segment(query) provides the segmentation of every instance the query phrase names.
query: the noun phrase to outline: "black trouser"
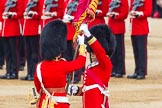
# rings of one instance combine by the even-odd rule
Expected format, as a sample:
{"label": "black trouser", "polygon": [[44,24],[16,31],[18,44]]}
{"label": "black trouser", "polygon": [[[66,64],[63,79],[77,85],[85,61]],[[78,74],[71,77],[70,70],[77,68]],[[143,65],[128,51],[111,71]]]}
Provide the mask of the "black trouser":
{"label": "black trouser", "polygon": [[3,66],[4,64],[4,42],[3,37],[0,37],[0,66]]}
{"label": "black trouser", "polygon": [[111,59],[113,66],[113,71],[112,69],[113,73],[120,74],[124,75],[126,73],[125,70],[125,47],[124,38],[124,34],[117,34],[119,35],[115,35],[116,41],[116,48],[111,58]]}
{"label": "black trouser", "polygon": [[19,37],[14,36],[16,37],[4,37],[4,46],[5,50],[6,64],[6,69],[8,74],[14,74],[18,75],[18,68],[17,55],[18,57],[17,52],[17,43],[18,45],[17,38]]}
{"label": "black trouser", "polygon": [[18,50],[19,56],[18,60],[20,68],[22,65],[24,68],[25,64],[25,59],[26,61],[25,52],[25,47],[24,38],[25,37],[22,36],[18,37]]}
{"label": "black trouser", "polygon": [[[62,53],[62,57],[69,61],[73,60],[74,59],[74,55],[75,49],[73,47],[73,41],[72,40],[68,40],[67,43],[67,47],[63,54]],[[85,69],[83,68],[80,69],[75,71],[74,76],[74,81],[79,81],[80,79],[80,77],[83,73]]]}
{"label": "black trouser", "polygon": [[161,7],[157,5],[157,10],[160,14],[160,18],[162,18],[162,8]]}
{"label": "black trouser", "polygon": [[38,35],[34,36],[24,36],[26,50],[26,54],[27,64],[27,75],[29,75],[33,77],[34,76],[35,68],[36,70],[36,65],[39,61],[40,56],[38,55],[40,54],[39,51],[39,42],[40,36],[36,36]]}
{"label": "black trouser", "polygon": [[135,73],[137,73],[137,75],[147,75],[147,35],[142,35],[138,36],[131,36],[131,39],[133,48],[135,63]]}

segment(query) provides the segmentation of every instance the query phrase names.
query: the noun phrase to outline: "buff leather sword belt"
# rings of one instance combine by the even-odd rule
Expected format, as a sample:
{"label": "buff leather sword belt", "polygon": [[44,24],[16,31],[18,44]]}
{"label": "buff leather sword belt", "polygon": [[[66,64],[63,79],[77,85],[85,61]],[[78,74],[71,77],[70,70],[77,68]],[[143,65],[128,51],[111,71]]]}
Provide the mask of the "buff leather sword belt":
{"label": "buff leather sword belt", "polygon": [[[65,96],[53,96],[54,93],[65,93],[65,88],[46,88],[47,91],[52,94],[49,98],[51,98],[51,100],[55,103],[59,102],[60,103],[68,103],[69,105],[69,101],[67,97]],[[46,94],[44,90],[42,88],[42,93],[45,93]]]}
{"label": "buff leather sword belt", "polygon": [[[65,93],[65,88],[46,88],[47,91],[52,94],[53,93]],[[42,93],[45,93],[43,89],[42,88]]]}

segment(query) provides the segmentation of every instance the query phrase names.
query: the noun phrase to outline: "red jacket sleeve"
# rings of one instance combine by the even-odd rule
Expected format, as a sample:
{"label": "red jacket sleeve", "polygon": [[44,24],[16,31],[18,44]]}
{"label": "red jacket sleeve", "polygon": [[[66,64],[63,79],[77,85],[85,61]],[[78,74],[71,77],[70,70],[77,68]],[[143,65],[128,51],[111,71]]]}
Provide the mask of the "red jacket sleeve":
{"label": "red jacket sleeve", "polygon": [[14,15],[13,18],[18,19],[23,17],[23,6],[24,2],[23,4],[24,1],[22,0],[18,0],[17,3],[17,12],[16,10],[17,15]]}
{"label": "red jacket sleeve", "polygon": [[2,34],[2,3],[0,3],[0,38]]}
{"label": "red jacket sleeve", "polygon": [[[104,69],[109,67],[106,67],[110,64],[111,64],[110,58],[107,56],[105,51],[98,41],[96,40],[95,42],[90,45],[96,56],[99,63],[102,67]],[[107,62],[107,58],[108,60],[110,62]]]}
{"label": "red jacket sleeve", "polygon": [[101,0],[99,2],[101,1],[103,3],[100,5],[98,5],[97,9],[101,10],[103,12],[101,13],[100,13],[96,16],[101,17],[105,17],[106,14],[108,10],[108,0]]}
{"label": "red jacket sleeve", "polygon": [[118,8],[117,11],[117,12],[120,14],[115,17],[115,19],[119,20],[123,20],[127,18],[129,9],[128,2],[128,0],[121,0],[121,2],[120,7],[118,12]]}
{"label": "red jacket sleeve", "polygon": [[[143,1],[144,5],[136,9],[138,10],[135,11],[143,12],[144,15],[142,16],[137,17],[140,18],[146,18],[151,16],[152,10],[152,0],[145,0]],[[131,0],[131,11],[133,7],[132,5],[134,0]]]}
{"label": "red jacket sleeve", "polygon": [[65,65],[65,70],[66,70],[68,74],[69,72],[70,74],[71,70],[76,70],[81,68],[85,66],[86,59],[87,58],[81,55],[79,55],[76,60],[70,61],[65,64],[66,66]]}
{"label": "red jacket sleeve", "polygon": [[58,2],[57,15],[58,18],[63,18],[65,7],[65,5],[64,0],[59,0]]}
{"label": "red jacket sleeve", "polygon": [[38,1],[37,5],[34,10],[35,11],[39,14],[33,14],[35,15],[31,18],[36,19],[40,19],[42,14],[41,7],[41,3],[42,2]]}

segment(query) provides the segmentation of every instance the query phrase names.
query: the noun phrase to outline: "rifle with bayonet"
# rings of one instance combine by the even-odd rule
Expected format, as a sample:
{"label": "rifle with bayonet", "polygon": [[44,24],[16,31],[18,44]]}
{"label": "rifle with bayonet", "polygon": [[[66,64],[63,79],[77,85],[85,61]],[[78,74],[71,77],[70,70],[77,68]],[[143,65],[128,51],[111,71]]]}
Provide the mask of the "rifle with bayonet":
{"label": "rifle with bayonet", "polygon": [[58,4],[53,4],[53,2],[58,2],[58,0],[47,0],[45,1],[45,5],[46,7],[45,12],[50,12],[51,8],[59,7],[58,6]]}
{"label": "rifle with bayonet", "polygon": [[115,9],[119,7],[120,7],[120,2],[122,1],[118,0],[112,0],[109,6],[109,12],[113,12],[114,10]]}
{"label": "rifle with bayonet", "polygon": [[134,0],[132,6],[133,6],[132,11],[136,11],[137,9],[138,8],[144,5],[143,1],[144,2],[143,0]]}
{"label": "rifle with bayonet", "polygon": [[51,12],[51,9],[54,8],[58,7],[58,3],[57,4],[53,4],[53,2],[57,2],[59,1],[57,0],[46,0],[44,1],[43,10],[43,15],[41,17],[43,20],[43,27],[44,25],[44,21],[45,19],[49,19],[53,17],[53,16],[57,16],[57,12],[55,11],[56,12]]}
{"label": "rifle with bayonet", "polygon": [[67,7],[68,11],[67,12],[68,15],[71,15],[73,11],[74,12],[75,12],[77,8],[78,4],[78,0],[76,0],[74,1],[69,3]]}

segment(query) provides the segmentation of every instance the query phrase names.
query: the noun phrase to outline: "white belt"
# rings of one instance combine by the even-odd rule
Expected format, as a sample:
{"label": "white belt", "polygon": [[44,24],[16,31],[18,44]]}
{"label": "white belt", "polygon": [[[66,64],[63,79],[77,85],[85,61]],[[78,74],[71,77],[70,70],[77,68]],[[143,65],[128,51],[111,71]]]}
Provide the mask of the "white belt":
{"label": "white belt", "polygon": [[51,99],[54,103],[58,103],[56,102],[63,103],[69,103],[69,99],[67,97],[59,96],[52,96]]}
{"label": "white belt", "polygon": [[94,85],[90,85],[88,86],[84,85],[82,89],[82,92],[85,92],[92,89],[97,88],[101,91],[100,92],[106,96],[109,96],[109,91],[106,89],[105,89],[97,84],[92,84]]}

